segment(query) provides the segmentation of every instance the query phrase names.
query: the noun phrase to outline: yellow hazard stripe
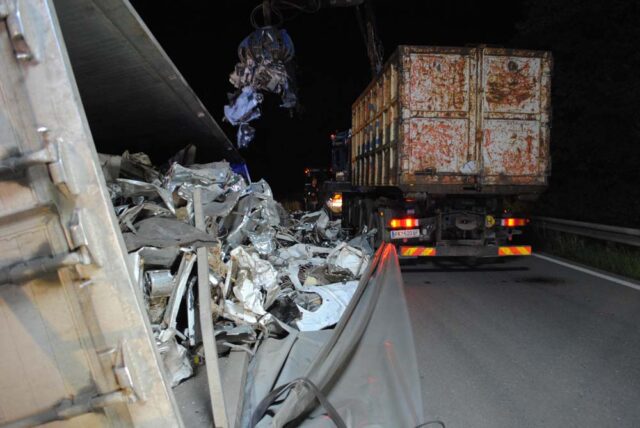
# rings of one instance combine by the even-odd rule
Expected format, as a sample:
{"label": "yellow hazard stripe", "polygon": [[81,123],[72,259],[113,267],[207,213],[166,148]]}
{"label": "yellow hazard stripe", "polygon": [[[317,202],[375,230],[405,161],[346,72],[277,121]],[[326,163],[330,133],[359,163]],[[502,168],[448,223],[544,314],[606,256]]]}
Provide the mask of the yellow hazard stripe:
{"label": "yellow hazard stripe", "polygon": [[498,254],[500,256],[516,256],[531,255],[532,250],[530,246],[512,246],[508,247],[499,247]]}
{"label": "yellow hazard stripe", "polygon": [[402,247],[400,248],[401,252],[401,256],[412,256],[415,250],[415,247]]}
{"label": "yellow hazard stripe", "polygon": [[423,247],[420,255],[423,256],[435,256],[436,252],[435,248]]}
{"label": "yellow hazard stripe", "polygon": [[431,247],[412,247],[400,246],[400,252],[401,256],[436,256],[436,249]]}

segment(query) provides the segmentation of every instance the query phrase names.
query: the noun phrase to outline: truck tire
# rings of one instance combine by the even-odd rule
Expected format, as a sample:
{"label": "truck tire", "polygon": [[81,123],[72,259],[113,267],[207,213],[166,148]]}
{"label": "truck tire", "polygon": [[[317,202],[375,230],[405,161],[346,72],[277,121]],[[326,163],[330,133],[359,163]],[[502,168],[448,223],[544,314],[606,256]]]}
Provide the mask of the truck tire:
{"label": "truck tire", "polygon": [[380,247],[384,241],[384,235],[385,231],[384,226],[384,218],[379,211],[374,211],[373,215],[374,217],[372,223],[376,229],[376,233],[374,237],[374,249]]}

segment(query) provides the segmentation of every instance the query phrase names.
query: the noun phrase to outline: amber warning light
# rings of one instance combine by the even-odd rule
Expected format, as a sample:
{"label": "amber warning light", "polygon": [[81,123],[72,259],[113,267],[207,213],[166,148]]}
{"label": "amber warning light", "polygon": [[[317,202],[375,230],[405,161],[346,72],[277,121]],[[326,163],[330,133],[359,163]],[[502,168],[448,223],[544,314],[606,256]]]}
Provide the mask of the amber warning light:
{"label": "amber warning light", "polygon": [[412,218],[405,218],[403,219],[392,219],[389,224],[392,229],[398,229],[403,228],[407,229],[410,228],[415,228],[419,226],[419,223],[418,219]]}
{"label": "amber warning light", "polygon": [[506,227],[518,227],[527,225],[529,223],[529,219],[515,218],[504,218],[502,219],[501,220],[501,226]]}
{"label": "amber warning light", "polygon": [[336,214],[337,214],[341,213],[342,209],[343,202],[341,193],[335,193],[332,197],[327,200],[327,205],[330,210]]}

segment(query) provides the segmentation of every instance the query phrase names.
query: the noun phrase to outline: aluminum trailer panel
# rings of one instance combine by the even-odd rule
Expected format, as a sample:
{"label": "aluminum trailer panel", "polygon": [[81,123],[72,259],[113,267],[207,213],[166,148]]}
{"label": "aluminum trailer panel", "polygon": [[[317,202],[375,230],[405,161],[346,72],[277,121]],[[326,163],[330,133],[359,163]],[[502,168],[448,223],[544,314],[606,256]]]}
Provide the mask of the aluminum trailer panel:
{"label": "aluminum trailer panel", "polygon": [[549,143],[551,55],[547,52],[499,49],[482,47],[464,48],[401,46],[384,67],[380,77],[373,81],[352,107],[353,142],[352,147],[352,166],[354,185],[398,187],[405,191],[446,194],[462,193],[513,194],[541,192],[546,186],[550,168]]}
{"label": "aluminum trailer panel", "polygon": [[34,426],[57,420],[70,427],[130,426],[167,427],[182,426],[178,407],[165,379],[134,273],[137,269],[127,255],[104,180],[53,5],[50,0],[0,1],[0,193],[0,406],[0,426]]}

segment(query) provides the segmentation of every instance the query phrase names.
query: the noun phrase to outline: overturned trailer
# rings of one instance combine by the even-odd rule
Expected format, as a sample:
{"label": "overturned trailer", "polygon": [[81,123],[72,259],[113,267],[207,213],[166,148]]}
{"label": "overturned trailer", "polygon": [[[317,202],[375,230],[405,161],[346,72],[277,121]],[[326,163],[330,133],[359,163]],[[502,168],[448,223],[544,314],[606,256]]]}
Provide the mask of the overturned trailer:
{"label": "overturned trailer", "polygon": [[[341,316],[324,322],[336,328],[305,332],[310,324],[282,324],[282,335],[265,337],[249,366],[219,363],[212,321],[216,308],[208,308],[214,293],[209,273],[210,242],[217,240],[204,223],[203,194],[209,190],[200,182],[192,188],[192,211],[185,209],[191,235],[179,244],[182,255],[176,269],[142,269],[138,241],[144,239],[145,223],[136,221],[138,206],[114,210],[113,180],[136,196],[156,194],[155,206],[148,195],[139,199],[149,212],[160,212],[158,205],[166,201],[169,218],[175,193],[163,198],[171,184],[142,183],[116,177],[123,171],[144,176],[150,166],[132,154],[120,157],[98,156],[98,151],[112,153],[166,150],[165,157],[188,144],[196,145],[212,159],[243,165],[243,160],[149,32],[129,3],[122,0],[0,1],[0,248],[3,255],[0,265],[0,427],[36,426],[59,420],[62,426],[210,426],[214,417],[216,426],[282,425],[294,419],[301,424],[326,423],[326,415],[353,427],[365,421],[382,426],[416,426],[423,420],[414,348],[394,248],[381,248],[370,265],[357,266],[358,283],[351,285],[350,300],[341,302]],[[204,354],[194,353],[206,362],[204,381],[187,392],[171,388],[174,372],[167,369],[166,355],[181,355],[174,342],[158,338],[173,333],[178,304],[161,313],[165,328],[159,331],[150,320],[148,297],[166,301],[190,287],[200,293],[197,305],[193,292],[184,305],[199,308],[200,322],[189,319],[183,342],[204,343]],[[258,250],[248,256],[242,244],[227,241],[229,253],[248,265],[268,262]],[[350,261],[355,243],[323,249],[329,264],[332,255]],[[336,242],[327,217],[317,213],[311,232],[322,232]],[[265,185],[247,182],[242,195],[269,200]],[[277,254],[298,252],[305,259],[309,246],[296,247],[296,240]],[[340,296],[333,287],[316,286],[326,301]],[[168,218],[163,218],[149,239],[159,240],[170,228],[158,229]],[[231,187],[241,179],[228,171],[226,184]],[[164,176],[175,176],[180,165],[173,163]],[[177,371],[187,370],[183,359],[176,358]],[[308,274],[299,288],[313,286]],[[332,404],[329,408],[317,404],[317,397]],[[206,173],[216,175],[217,167],[209,165]],[[147,291],[139,285],[144,281],[152,287]],[[245,390],[242,379],[251,378]],[[206,404],[194,410],[194,402]]]}

